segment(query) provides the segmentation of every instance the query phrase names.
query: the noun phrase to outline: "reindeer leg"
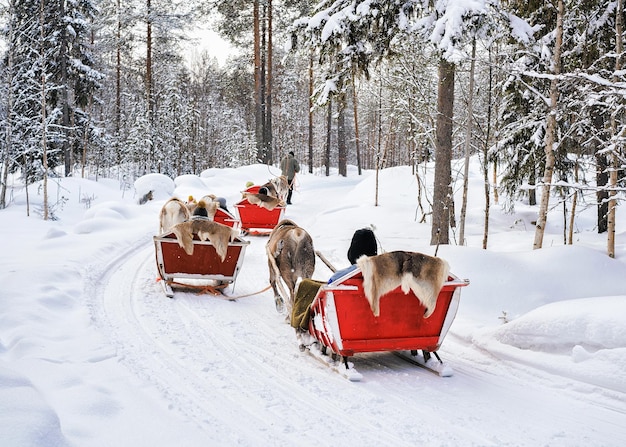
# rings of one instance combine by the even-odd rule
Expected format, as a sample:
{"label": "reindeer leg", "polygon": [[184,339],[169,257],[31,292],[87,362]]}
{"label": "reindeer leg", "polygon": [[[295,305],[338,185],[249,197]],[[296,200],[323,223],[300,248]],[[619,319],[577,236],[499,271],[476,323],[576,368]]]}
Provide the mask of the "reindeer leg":
{"label": "reindeer leg", "polygon": [[274,292],[274,296],[275,306],[278,313],[284,313],[284,304],[285,304],[283,299],[279,293],[276,282],[278,279],[273,268],[272,269],[272,264],[270,261],[270,284]]}
{"label": "reindeer leg", "polygon": [[[279,282],[277,285],[277,281],[280,281],[280,271],[277,262],[276,258],[273,253],[269,243],[266,246],[266,252],[268,257],[269,275],[270,286],[271,285],[274,292],[275,307],[278,313],[283,313],[284,311],[285,303],[279,292],[278,288],[279,286],[282,290],[282,286]],[[282,243],[277,251],[279,255],[282,248]]]}

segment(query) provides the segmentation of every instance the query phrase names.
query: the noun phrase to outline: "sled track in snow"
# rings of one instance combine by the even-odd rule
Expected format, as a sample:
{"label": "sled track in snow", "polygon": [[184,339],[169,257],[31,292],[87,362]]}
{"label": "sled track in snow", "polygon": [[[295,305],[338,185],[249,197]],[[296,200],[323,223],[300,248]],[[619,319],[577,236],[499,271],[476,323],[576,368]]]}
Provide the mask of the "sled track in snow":
{"label": "sled track in snow", "polygon": [[[493,418],[504,418],[503,410],[531,388],[541,388],[536,405],[525,409],[529,418],[551,417],[553,411],[546,403],[563,391],[543,387],[545,371],[501,361],[449,334],[441,354],[456,372],[451,379],[437,377],[408,364],[389,353],[360,355],[354,359],[355,366],[364,376],[364,382],[353,385],[297,350],[294,332],[274,310],[271,292],[233,302],[191,293],[176,292],[174,299],[166,298],[156,280],[157,274],[151,237],[147,237],[90,274],[89,282],[93,290],[87,292],[96,322],[114,346],[121,363],[143,383],[151,384],[171,410],[181,417],[194,422],[207,434],[207,441],[216,440],[223,444],[256,445],[261,435],[267,445],[291,445],[299,441],[325,443],[343,441],[360,444],[410,445],[419,442],[428,444],[473,445],[514,444],[525,435],[529,443],[547,441],[540,433],[531,433],[522,425],[509,426],[503,421],[503,432],[495,434],[477,433],[473,413],[485,414],[484,406],[493,406]],[[266,283],[265,239],[253,239],[232,295],[242,295],[261,290]],[[474,407],[458,411],[459,394],[476,394]],[[580,418],[581,428],[589,423],[583,411],[572,411],[568,418]],[[601,413],[602,399],[590,395],[587,403]],[[389,421],[389,413],[395,423],[381,427],[379,415]],[[354,433],[354,427],[372,427],[366,433]],[[595,419],[598,433],[602,431],[602,417]],[[573,406],[579,405],[578,395],[569,397]],[[449,424],[441,424],[442,417],[449,418]],[[460,402],[473,401],[465,395]],[[605,401],[607,408],[616,407]]]}
{"label": "sled track in snow", "polygon": [[[122,363],[143,382],[151,383],[168,402],[171,409],[202,427],[215,439],[244,439],[244,444],[258,442],[258,434],[267,432],[269,425],[284,425],[280,431],[267,433],[267,440],[276,445],[292,445],[294,431],[302,431],[303,413],[325,425],[332,421],[336,431],[349,435],[352,428],[363,423],[364,417],[376,423],[375,415],[347,413],[324,393],[319,393],[319,384],[329,379],[341,387],[346,379],[332,377],[332,373],[298,351],[293,332],[274,311],[272,298],[247,298],[235,303],[209,296],[177,292],[174,299],[166,298],[157,282],[153,245],[144,243],[132,248],[107,264],[93,281],[100,284],[94,308],[98,322],[115,346]],[[253,281],[247,281],[239,276],[234,295],[249,293],[259,289]],[[369,434],[368,439],[403,444],[403,439],[392,433],[382,430],[379,435]],[[248,307],[248,300],[263,300],[270,311],[268,318],[258,317],[258,305]],[[319,425],[307,423],[310,439],[319,438]],[[218,404],[233,400],[247,403],[236,412],[231,411],[233,406]],[[245,421],[241,434],[232,434],[233,421]]]}

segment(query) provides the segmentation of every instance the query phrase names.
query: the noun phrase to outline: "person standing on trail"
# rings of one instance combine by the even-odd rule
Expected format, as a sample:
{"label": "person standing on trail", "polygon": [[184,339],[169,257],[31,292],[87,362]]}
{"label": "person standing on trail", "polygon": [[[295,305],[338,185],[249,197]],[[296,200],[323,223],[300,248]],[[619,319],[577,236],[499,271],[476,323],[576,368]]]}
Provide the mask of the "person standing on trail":
{"label": "person standing on trail", "polygon": [[291,204],[292,195],[294,182],[296,173],[298,173],[300,169],[299,163],[298,162],[293,151],[290,151],[281,161],[280,167],[282,172],[280,173],[286,177],[288,182],[289,188],[287,198],[287,204]]}

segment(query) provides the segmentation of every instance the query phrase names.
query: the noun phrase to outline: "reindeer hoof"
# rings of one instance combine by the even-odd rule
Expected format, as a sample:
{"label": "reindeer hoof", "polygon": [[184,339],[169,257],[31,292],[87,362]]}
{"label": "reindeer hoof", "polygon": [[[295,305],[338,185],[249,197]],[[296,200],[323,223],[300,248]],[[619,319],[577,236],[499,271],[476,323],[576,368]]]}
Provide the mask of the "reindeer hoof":
{"label": "reindeer hoof", "polygon": [[284,303],[281,297],[277,296],[276,298],[275,296],[275,303],[276,309],[278,313],[283,313],[284,309]]}

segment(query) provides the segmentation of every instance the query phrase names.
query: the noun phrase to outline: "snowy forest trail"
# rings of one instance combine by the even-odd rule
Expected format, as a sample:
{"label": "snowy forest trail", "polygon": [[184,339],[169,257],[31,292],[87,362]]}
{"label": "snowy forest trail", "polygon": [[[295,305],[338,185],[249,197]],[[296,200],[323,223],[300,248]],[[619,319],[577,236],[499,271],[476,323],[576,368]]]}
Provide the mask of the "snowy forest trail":
{"label": "snowy forest trail", "polygon": [[[583,445],[612,445],[615,432],[624,432],[625,414],[616,414],[611,403],[598,397],[590,386],[567,379],[559,390],[549,372],[521,363],[503,360],[456,334],[454,325],[441,350],[442,357],[454,368],[455,376],[444,379],[411,365],[389,353],[362,354],[353,359],[356,369],[364,375],[362,382],[352,384],[297,349],[294,332],[275,310],[271,291],[232,301],[177,290],[173,299],[166,298],[157,280],[153,243],[147,236],[108,263],[92,281],[99,286],[93,304],[98,323],[115,347],[122,364],[143,383],[150,383],[180,418],[193,422],[206,436],[207,441],[227,445],[256,445],[261,438],[266,445],[316,444],[325,445],[347,442],[359,445],[496,445]],[[226,289],[230,296],[248,295],[263,289],[267,284],[266,237],[251,237],[243,266],[234,287]],[[489,418],[487,426],[480,421]]]}

